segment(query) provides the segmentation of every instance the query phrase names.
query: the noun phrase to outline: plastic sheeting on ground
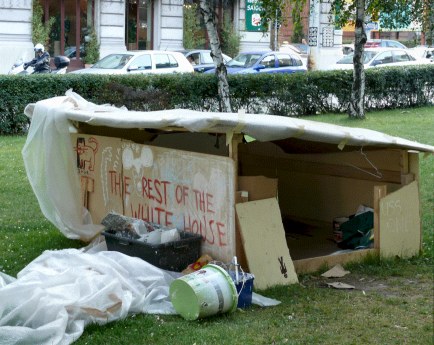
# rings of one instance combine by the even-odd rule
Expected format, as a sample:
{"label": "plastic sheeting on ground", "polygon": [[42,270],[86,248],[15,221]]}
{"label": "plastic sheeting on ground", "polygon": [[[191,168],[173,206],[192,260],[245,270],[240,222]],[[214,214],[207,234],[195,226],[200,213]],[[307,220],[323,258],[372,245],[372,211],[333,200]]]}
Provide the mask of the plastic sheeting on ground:
{"label": "plastic sheeting on ground", "polygon": [[87,253],[74,249],[46,251],[21,271],[15,279],[5,275],[0,275],[0,344],[5,345],[30,344],[46,345],[69,344],[80,338],[86,325],[93,323],[102,324],[124,318],[130,313],[175,314],[175,311],[169,299],[169,287],[174,278],[170,273],[162,270],[142,260],[113,251],[103,251],[96,253]]}
{"label": "plastic sheeting on ground", "polygon": [[[169,288],[172,281],[182,274],[162,270],[140,259],[114,251],[106,251],[105,241],[98,238],[83,250],[69,249],[54,251],[46,251],[32,262],[19,273],[16,279],[0,272],[0,345],[7,345],[67,345],[77,340],[82,334],[86,325],[92,323],[103,324],[124,318],[129,314],[139,313],[158,314],[176,314],[169,297]],[[279,304],[279,301],[252,293],[252,303],[261,306],[273,306]]]}

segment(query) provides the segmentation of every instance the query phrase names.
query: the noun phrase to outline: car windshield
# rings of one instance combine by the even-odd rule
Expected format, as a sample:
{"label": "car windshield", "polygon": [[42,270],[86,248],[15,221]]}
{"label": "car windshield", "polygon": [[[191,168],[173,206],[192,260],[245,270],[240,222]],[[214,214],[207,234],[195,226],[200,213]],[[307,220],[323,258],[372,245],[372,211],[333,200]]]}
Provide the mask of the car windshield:
{"label": "car windshield", "polygon": [[119,69],[123,68],[126,64],[133,56],[134,55],[126,54],[110,54],[99,61],[92,66],[92,68],[107,69]]}
{"label": "car windshield", "polygon": [[[353,59],[354,53],[350,53],[338,61],[337,60],[337,64],[351,64],[353,63]],[[377,53],[378,52],[369,51],[365,51],[363,54],[363,63],[365,64],[369,62]]]}
{"label": "car windshield", "polygon": [[228,62],[227,65],[229,67],[236,67],[247,68],[253,66],[258,60],[262,55],[263,54],[253,53],[242,53],[237,56],[233,59]]}

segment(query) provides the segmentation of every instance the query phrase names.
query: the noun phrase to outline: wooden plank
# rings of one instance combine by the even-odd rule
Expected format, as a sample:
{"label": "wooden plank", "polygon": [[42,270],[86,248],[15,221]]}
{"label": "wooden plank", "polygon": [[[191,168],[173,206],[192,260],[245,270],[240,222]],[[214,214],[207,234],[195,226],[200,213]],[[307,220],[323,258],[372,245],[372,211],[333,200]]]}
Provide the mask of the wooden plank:
{"label": "wooden plank", "polygon": [[399,256],[404,258],[413,256],[418,254],[421,247],[421,231],[420,214],[418,184],[416,180],[408,185],[403,187],[397,191],[388,195],[380,200],[380,255],[383,257],[390,257]]}
{"label": "wooden plank", "polygon": [[87,209],[88,207],[88,178],[85,176],[80,176],[80,185],[81,201],[81,205]]}
{"label": "wooden plank", "polygon": [[[240,226],[237,216],[236,218],[235,227],[236,252],[237,260],[239,265],[241,265],[242,269],[247,272],[250,270],[248,264],[244,248],[242,241]],[[248,202],[248,192],[246,191],[237,191],[236,194],[236,198],[235,202],[237,203],[241,203]]]}
{"label": "wooden plank", "polygon": [[242,146],[239,153],[246,154],[251,154],[271,157],[279,159],[283,158],[301,161],[323,163],[335,165],[356,166],[363,169],[375,167],[381,171],[386,170],[401,172],[402,168],[402,152],[407,152],[399,149],[367,150],[360,150],[348,152],[309,153],[285,153],[280,146],[270,142],[259,142],[255,141]]}
{"label": "wooden plank", "polygon": [[[412,151],[408,153],[408,156],[409,172],[414,176],[414,180],[418,182],[418,184],[420,180],[419,159],[419,152],[416,152]],[[420,248],[422,248],[422,236],[420,236]],[[419,205],[421,205],[420,200],[420,195],[418,192],[418,199]],[[422,210],[420,208],[419,213],[420,218],[422,214]]]}
{"label": "wooden plank", "polygon": [[[238,167],[239,163],[238,152],[238,146],[242,141],[242,135],[238,134],[234,134],[229,144],[229,158],[232,158],[235,164],[234,165],[234,177],[238,176]],[[238,179],[234,178],[233,183],[234,181],[234,192],[238,191]]]}
{"label": "wooden plank", "polygon": [[380,186],[374,186],[374,198],[373,203],[374,207],[374,248],[379,249],[380,247],[380,212],[379,207],[381,198],[385,197],[387,194],[387,187],[386,185],[382,185]]}
{"label": "wooden plank", "polygon": [[264,289],[276,285],[289,284],[298,282],[298,278],[295,272],[286,242],[284,229],[278,204],[275,198],[266,199],[238,204],[236,206],[236,213],[239,221],[242,239],[250,271],[255,275],[255,286],[259,289]]}
{"label": "wooden plank", "polygon": [[406,185],[414,181],[415,179],[415,178],[414,174],[410,173],[406,173],[408,174],[402,174],[401,177],[401,183],[402,185]]}
{"label": "wooden plank", "polygon": [[409,172],[409,159],[408,152],[403,150],[401,153],[400,163],[401,165],[401,173],[404,174],[408,174]]}
{"label": "wooden plank", "polygon": [[350,262],[354,262],[361,261],[365,257],[369,255],[375,255],[379,252],[375,249],[365,249],[363,250],[359,250],[346,253],[323,256],[305,259],[297,260],[293,261],[295,269],[298,274],[310,273],[315,272],[322,268],[326,266],[330,268],[337,264],[345,264]]}
{"label": "wooden plank", "polygon": [[409,152],[408,155],[409,172],[414,175],[414,179],[418,181],[419,181],[420,177],[419,166],[419,153],[417,152]]}

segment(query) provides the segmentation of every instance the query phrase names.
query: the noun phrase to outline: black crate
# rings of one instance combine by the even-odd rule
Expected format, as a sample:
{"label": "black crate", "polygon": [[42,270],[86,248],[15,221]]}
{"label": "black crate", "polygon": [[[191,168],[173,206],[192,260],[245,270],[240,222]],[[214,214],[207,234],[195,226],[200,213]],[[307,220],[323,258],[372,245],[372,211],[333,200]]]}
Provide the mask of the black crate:
{"label": "black crate", "polygon": [[180,231],[180,240],[157,245],[153,245],[133,239],[125,237],[117,236],[115,231],[108,230],[101,232],[105,237],[108,250],[113,251],[118,251],[127,255],[140,258],[159,268],[172,271],[180,272],[185,269],[188,265],[196,261],[200,256],[200,252],[202,239],[201,235],[190,233],[191,232]]}

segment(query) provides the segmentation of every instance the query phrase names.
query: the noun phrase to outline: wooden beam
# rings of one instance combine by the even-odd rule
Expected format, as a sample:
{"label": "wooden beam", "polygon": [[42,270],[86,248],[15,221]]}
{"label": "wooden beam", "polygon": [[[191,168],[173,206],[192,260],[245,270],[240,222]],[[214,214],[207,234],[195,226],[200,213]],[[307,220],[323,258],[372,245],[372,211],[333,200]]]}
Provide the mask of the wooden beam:
{"label": "wooden beam", "polygon": [[337,264],[343,264],[351,262],[361,261],[365,257],[369,255],[377,255],[379,250],[373,249],[364,249],[362,250],[357,250],[352,252],[332,255],[323,256],[305,259],[297,260],[293,261],[295,269],[297,274],[311,273],[317,271],[325,266],[330,268]]}
{"label": "wooden beam", "polygon": [[379,186],[374,186],[374,198],[373,202],[374,208],[374,248],[378,250],[380,247],[380,200],[387,195],[387,187],[386,185],[383,185]]}
{"label": "wooden beam", "polygon": [[277,168],[277,169],[303,173],[351,178],[360,180],[377,181],[384,183],[401,183],[401,172],[397,171],[381,170],[381,178],[374,169],[358,169],[352,166],[316,162],[312,162],[283,158],[276,158],[259,155],[249,154],[243,154],[241,157],[241,161],[243,166],[251,165],[256,166],[268,167],[272,166]]}

